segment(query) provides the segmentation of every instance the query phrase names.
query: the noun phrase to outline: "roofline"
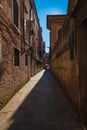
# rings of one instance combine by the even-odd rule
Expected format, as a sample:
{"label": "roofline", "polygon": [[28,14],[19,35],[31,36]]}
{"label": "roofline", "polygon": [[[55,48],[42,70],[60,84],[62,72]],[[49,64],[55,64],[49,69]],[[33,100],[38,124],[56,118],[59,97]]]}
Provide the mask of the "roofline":
{"label": "roofline", "polygon": [[46,15],[49,16],[53,16],[51,17],[60,16],[58,17],[66,16],[66,14],[60,14],[58,15]]}
{"label": "roofline", "polygon": [[[52,21],[56,22],[60,21],[58,22],[62,21],[60,22],[64,21],[64,20],[67,15],[67,14],[62,15],[64,14],[60,15],[47,15],[47,28],[50,29],[50,25]],[[55,18],[55,19],[54,20],[54,18]],[[61,18],[61,19],[60,20],[60,18]]]}

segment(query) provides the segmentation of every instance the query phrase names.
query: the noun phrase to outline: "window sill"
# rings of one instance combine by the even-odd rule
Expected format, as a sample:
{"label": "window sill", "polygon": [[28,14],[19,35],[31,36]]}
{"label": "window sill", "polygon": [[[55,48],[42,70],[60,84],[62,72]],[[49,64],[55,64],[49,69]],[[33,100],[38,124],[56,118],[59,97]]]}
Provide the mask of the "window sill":
{"label": "window sill", "polygon": [[19,29],[19,28],[16,27],[16,25],[12,23],[11,26],[14,32],[18,34],[19,35],[21,35],[21,33]]}
{"label": "window sill", "polygon": [[20,66],[14,66],[14,68],[19,69]]}

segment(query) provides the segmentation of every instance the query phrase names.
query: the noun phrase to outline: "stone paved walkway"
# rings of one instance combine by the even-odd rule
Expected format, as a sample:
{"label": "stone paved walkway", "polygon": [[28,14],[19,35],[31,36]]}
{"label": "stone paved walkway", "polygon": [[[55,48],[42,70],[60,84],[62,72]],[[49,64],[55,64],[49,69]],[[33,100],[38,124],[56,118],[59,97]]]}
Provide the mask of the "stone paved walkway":
{"label": "stone paved walkway", "polygon": [[8,103],[0,112],[0,130],[82,130],[82,129],[78,120],[78,118],[71,105],[67,99],[59,86],[49,70],[45,71],[44,70],[42,71],[33,77],[31,79],[11,100]]}

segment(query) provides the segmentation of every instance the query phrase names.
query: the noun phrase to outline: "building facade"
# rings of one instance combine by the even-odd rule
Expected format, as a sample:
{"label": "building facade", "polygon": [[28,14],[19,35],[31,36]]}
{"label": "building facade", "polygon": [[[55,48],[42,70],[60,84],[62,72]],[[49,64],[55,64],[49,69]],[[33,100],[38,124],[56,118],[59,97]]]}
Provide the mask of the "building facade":
{"label": "building facade", "polygon": [[[50,46],[49,50],[50,48],[49,52],[50,50],[49,54],[50,53],[49,58],[51,61],[50,63],[51,65],[52,66],[51,62],[52,64],[53,60],[52,62],[53,57],[53,50],[57,49],[56,46],[57,44],[58,46],[58,41],[60,37],[61,32],[64,21],[66,17],[66,15],[48,15],[47,18],[47,27],[50,31]],[[52,58],[50,58],[51,56]]]}
{"label": "building facade", "polygon": [[[2,108],[5,103],[18,91],[20,87],[21,87],[30,79],[31,75],[33,75],[40,71],[43,68],[34,69],[38,67],[36,63],[36,58],[37,60],[36,54],[39,58],[39,54],[37,53],[37,49],[40,45],[38,41],[39,41],[39,34],[38,32],[40,29],[41,28],[38,20],[38,17],[34,1],[32,0],[10,0],[6,1],[0,0],[0,92],[1,90],[0,99],[0,108]],[[42,61],[41,60],[40,57],[38,60]],[[42,65],[42,62],[40,62],[40,65]],[[41,36],[42,38],[42,33]]]}
{"label": "building facade", "polygon": [[[87,9],[87,1],[85,0],[69,0],[68,5],[67,15],[64,21],[60,36],[60,37],[54,47],[52,52],[51,63],[51,68],[65,92],[67,96],[70,100],[78,112],[80,116],[81,122],[85,125],[87,125],[87,93],[86,95],[87,87],[87,65],[86,59],[87,53],[86,49],[87,47],[87,25],[87,13],[86,15]],[[48,20],[49,22],[49,19]]]}
{"label": "building facade", "polygon": [[66,15],[48,15],[47,18],[47,27],[50,31],[50,46],[52,51],[54,47],[60,36],[61,31],[62,27],[63,24],[66,17]]}

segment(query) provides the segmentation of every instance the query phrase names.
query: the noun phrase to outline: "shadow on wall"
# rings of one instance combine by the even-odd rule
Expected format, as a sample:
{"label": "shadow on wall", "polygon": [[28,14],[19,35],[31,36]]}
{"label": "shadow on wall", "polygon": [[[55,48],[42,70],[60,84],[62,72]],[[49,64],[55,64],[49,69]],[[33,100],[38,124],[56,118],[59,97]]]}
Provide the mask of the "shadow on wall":
{"label": "shadow on wall", "polygon": [[0,80],[2,77],[4,72],[4,68],[1,62],[0,65]]}

